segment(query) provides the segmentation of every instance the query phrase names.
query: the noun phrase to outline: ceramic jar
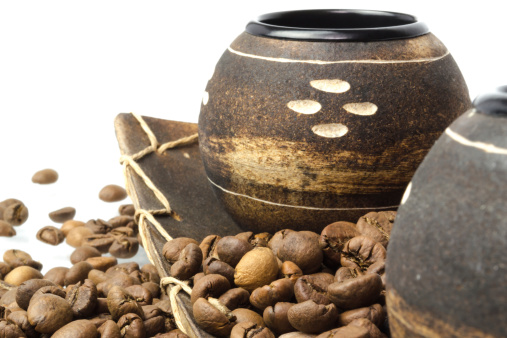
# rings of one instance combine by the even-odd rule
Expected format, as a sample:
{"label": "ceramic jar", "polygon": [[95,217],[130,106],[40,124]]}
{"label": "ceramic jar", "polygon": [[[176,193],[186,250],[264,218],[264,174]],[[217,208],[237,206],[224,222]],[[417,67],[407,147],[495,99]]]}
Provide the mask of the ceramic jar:
{"label": "ceramic jar", "polygon": [[392,337],[507,337],[507,326],[505,315],[507,308],[507,195],[505,191],[507,184],[507,87],[502,87],[499,92],[481,96],[474,101],[476,108],[465,113],[446,129],[417,170],[405,193],[395,221],[389,244],[386,269],[387,283],[387,304]]}
{"label": "ceramic jar", "polygon": [[453,120],[469,108],[471,104],[465,82],[455,62],[444,45],[429,31],[426,25],[410,15],[386,12],[341,10],[310,10],[267,14],[248,24],[245,31],[234,40],[219,61],[205,91],[199,119],[199,135],[200,149],[208,179],[217,196],[235,220],[247,230],[273,232],[286,228],[320,231],[327,224],[340,220],[355,221],[369,211],[392,210],[397,208],[406,187],[416,168],[436,139]]}

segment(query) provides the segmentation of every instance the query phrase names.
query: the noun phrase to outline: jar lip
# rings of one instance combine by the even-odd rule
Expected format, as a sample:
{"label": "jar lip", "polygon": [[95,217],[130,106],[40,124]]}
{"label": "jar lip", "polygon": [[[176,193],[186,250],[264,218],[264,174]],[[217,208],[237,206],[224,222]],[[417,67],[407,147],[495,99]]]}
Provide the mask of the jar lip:
{"label": "jar lip", "polygon": [[414,16],[408,14],[384,11],[370,10],[340,9],[315,9],[313,10],[303,10],[276,12],[262,15],[246,24],[246,32],[256,36],[281,39],[318,41],[376,41],[411,38],[430,33],[427,25],[419,20]]}
{"label": "jar lip", "polygon": [[478,112],[488,115],[506,118],[507,116],[507,85],[504,85],[489,93],[483,94],[478,96],[473,102],[473,104]]}

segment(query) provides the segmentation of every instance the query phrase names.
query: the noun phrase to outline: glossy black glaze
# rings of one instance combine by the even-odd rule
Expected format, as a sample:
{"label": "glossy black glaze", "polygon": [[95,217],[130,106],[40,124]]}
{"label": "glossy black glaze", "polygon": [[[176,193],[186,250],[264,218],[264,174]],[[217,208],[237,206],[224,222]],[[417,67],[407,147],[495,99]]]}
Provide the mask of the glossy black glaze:
{"label": "glossy black glaze", "polygon": [[248,33],[258,36],[294,40],[327,40],[350,41],[374,41],[400,39],[415,37],[429,33],[429,29],[425,23],[418,21],[416,17],[407,14],[391,12],[367,10],[349,10],[336,9],[334,10],[307,10],[276,12],[263,15],[247,24],[246,29]]}
{"label": "glossy black glaze", "polygon": [[476,98],[473,103],[477,110],[482,113],[489,115],[504,117],[507,117],[507,85],[497,88],[495,92],[481,95]]}

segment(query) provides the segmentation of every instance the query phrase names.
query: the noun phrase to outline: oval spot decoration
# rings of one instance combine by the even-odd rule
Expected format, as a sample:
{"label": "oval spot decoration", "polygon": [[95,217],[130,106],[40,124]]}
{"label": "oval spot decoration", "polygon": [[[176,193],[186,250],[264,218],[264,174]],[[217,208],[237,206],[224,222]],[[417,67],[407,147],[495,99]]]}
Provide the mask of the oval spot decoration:
{"label": "oval spot decoration", "polygon": [[296,100],[294,101],[290,101],[287,105],[287,107],[294,111],[298,113],[305,114],[314,114],[318,112],[322,107],[320,103],[316,101],[310,100]]}
{"label": "oval spot decoration", "polygon": [[401,205],[405,204],[408,199],[410,195],[412,186],[412,182],[411,181],[408,185],[402,198]]}
{"label": "oval spot decoration", "polygon": [[348,132],[348,128],[344,125],[339,123],[331,123],[329,124],[324,124],[316,125],[312,127],[312,131],[317,135],[328,138],[336,138],[344,136]]}
{"label": "oval spot decoration", "polygon": [[205,90],[203,94],[202,101],[203,105],[207,105],[207,104],[209,100],[209,93],[206,91]]}
{"label": "oval spot decoration", "polygon": [[344,105],[343,108],[348,112],[356,115],[367,116],[372,115],[376,113],[378,108],[375,104],[368,102],[363,102],[359,103],[349,103]]}
{"label": "oval spot decoration", "polygon": [[310,85],[315,88],[322,91],[326,92],[335,93],[343,93],[349,90],[351,87],[349,83],[345,81],[338,79],[324,79],[320,80],[314,80],[310,82]]}

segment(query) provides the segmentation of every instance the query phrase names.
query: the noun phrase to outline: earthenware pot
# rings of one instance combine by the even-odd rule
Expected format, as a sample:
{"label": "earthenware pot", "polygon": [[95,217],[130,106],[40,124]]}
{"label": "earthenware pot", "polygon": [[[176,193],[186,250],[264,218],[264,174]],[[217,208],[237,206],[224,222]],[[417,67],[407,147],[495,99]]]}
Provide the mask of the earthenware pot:
{"label": "earthenware pot", "polygon": [[505,190],[507,183],[507,87],[503,87],[498,92],[481,96],[474,101],[475,107],[458,118],[437,141],[416,172],[405,193],[395,221],[389,244],[386,269],[387,279],[387,304],[392,337],[507,337],[507,325],[505,318],[507,307],[507,197]]}
{"label": "earthenware pot", "polygon": [[310,10],[267,14],[251,22],[223,54],[206,88],[199,119],[200,150],[209,181],[218,197],[235,220],[246,229],[273,232],[283,228],[319,230],[337,220],[355,221],[370,210],[396,210],[406,187],[416,168],[436,139],[453,120],[469,108],[471,104],[465,82],[455,62],[444,45],[429,31],[426,25],[409,14],[356,10]]}

